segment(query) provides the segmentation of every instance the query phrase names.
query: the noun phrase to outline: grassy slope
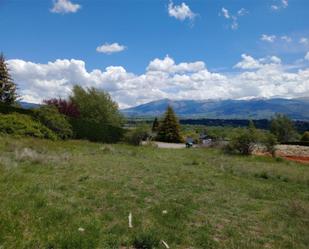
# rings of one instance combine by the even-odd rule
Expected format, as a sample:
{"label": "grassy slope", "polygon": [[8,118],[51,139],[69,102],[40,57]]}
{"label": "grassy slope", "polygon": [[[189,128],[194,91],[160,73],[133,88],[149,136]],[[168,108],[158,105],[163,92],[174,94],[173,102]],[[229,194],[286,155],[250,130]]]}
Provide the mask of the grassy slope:
{"label": "grassy slope", "polygon": [[[309,243],[309,167],[295,163],[263,158],[228,156],[214,150],[199,149],[167,150],[144,147],[132,147],[124,145],[105,145],[78,141],[66,142],[56,142],[28,139],[14,139],[0,136],[0,248],[119,248],[120,244],[129,245],[132,238],[141,233],[146,233],[164,240],[173,248],[306,248]],[[131,211],[133,215],[133,229],[128,228],[128,215]],[[77,231],[80,227],[85,228],[84,232]],[[162,214],[162,210],[168,210],[167,214]]]}

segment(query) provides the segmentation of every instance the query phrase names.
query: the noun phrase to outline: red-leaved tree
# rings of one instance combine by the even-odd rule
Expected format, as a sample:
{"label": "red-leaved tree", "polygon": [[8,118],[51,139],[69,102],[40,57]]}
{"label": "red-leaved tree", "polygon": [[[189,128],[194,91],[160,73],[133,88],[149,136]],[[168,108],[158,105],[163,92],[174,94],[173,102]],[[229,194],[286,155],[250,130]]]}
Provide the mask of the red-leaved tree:
{"label": "red-leaved tree", "polygon": [[72,102],[64,99],[58,98],[52,98],[54,99],[44,100],[43,102],[48,105],[51,105],[56,107],[60,113],[66,115],[66,116],[76,118],[80,116],[80,112],[78,106]]}

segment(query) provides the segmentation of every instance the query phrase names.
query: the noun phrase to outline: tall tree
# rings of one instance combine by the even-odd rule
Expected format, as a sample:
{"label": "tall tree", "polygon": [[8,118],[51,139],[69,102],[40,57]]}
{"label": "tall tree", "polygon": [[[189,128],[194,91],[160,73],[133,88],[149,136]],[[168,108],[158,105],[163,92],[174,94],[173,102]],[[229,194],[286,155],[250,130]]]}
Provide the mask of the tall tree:
{"label": "tall tree", "polygon": [[164,118],[161,122],[160,126],[159,127],[157,138],[159,141],[168,142],[173,142],[178,143],[183,142],[183,140],[180,134],[180,127],[179,122],[176,116],[174,111],[171,106],[168,106],[168,107],[165,113]]}
{"label": "tall tree", "polygon": [[297,133],[294,127],[292,120],[288,117],[284,115],[278,114],[276,116],[272,118],[271,123],[271,128],[270,126],[271,133],[273,133],[276,137],[279,142],[287,142],[292,141],[297,139]]}
{"label": "tall tree", "polygon": [[9,105],[14,104],[17,98],[16,89],[16,85],[13,81],[9,73],[9,72],[5,59],[4,55],[1,52],[0,57],[0,103],[9,104]]}
{"label": "tall tree", "polygon": [[123,122],[123,118],[120,112],[119,112],[117,103],[113,101],[111,97],[107,92],[94,88],[89,88],[85,89],[80,86],[76,85],[73,89],[73,93],[69,100],[78,107],[80,118],[81,119],[89,122],[94,123],[105,125],[109,125],[117,127],[121,127]]}

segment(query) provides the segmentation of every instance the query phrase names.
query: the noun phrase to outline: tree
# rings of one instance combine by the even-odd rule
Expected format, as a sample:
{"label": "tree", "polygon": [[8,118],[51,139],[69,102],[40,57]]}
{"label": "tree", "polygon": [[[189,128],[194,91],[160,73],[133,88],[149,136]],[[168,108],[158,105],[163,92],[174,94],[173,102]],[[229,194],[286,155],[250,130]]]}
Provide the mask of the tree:
{"label": "tree", "polygon": [[160,126],[159,126],[157,138],[159,141],[168,142],[173,142],[178,143],[183,142],[183,140],[180,134],[180,127],[179,122],[176,116],[174,111],[171,106],[168,106],[164,116],[164,118],[161,122]]}
{"label": "tree", "polygon": [[229,152],[236,152],[243,155],[251,155],[254,150],[255,146],[259,139],[259,135],[257,129],[256,129],[252,120],[250,120],[249,123],[248,127],[245,129],[240,130],[237,134],[237,135],[233,136],[227,147],[224,149]]}
{"label": "tree", "polygon": [[79,117],[80,115],[80,113],[77,105],[72,102],[72,101],[59,98],[55,98],[51,99],[42,101],[49,106],[54,106],[58,109],[59,113],[60,113],[68,117],[75,118]]}
{"label": "tree", "polygon": [[277,139],[280,143],[287,142],[294,140],[297,136],[297,133],[293,125],[293,123],[287,116],[279,114],[276,115],[276,116],[272,118],[271,123],[271,128],[270,126],[271,133],[275,135]]}
{"label": "tree", "polygon": [[70,97],[70,101],[77,106],[79,111],[81,120],[93,123],[104,125],[108,125],[116,127],[122,126],[123,118],[120,112],[119,112],[117,103],[113,101],[108,93],[104,91],[94,88],[89,88],[85,89],[80,86],[75,85],[73,89],[73,93]]}
{"label": "tree", "polygon": [[17,98],[16,89],[16,85],[13,81],[9,73],[5,59],[4,55],[1,52],[0,57],[0,103],[2,103],[10,105],[14,104]]}
{"label": "tree", "polygon": [[301,141],[304,142],[309,142],[309,131],[308,131],[304,132],[304,133],[301,138]]}
{"label": "tree", "polygon": [[153,122],[152,127],[152,132],[157,132],[159,128],[159,122],[157,118],[158,117],[156,117]]}

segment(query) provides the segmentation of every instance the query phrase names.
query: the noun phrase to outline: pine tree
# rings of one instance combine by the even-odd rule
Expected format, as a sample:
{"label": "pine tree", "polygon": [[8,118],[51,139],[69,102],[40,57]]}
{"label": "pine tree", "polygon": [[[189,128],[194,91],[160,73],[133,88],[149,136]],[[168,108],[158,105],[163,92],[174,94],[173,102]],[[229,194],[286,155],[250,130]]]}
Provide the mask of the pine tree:
{"label": "pine tree", "polygon": [[0,57],[0,103],[2,103],[10,105],[15,103],[17,97],[16,90],[16,85],[13,81],[8,71],[7,64],[6,64],[4,55],[1,52]]}
{"label": "pine tree", "polygon": [[159,128],[159,122],[157,118],[158,117],[156,117],[153,122],[152,128],[152,132],[157,132]]}
{"label": "pine tree", "polygon": [[168,107],[165,113],[164,118],[161,123],[159,127],[157,139],[160,141],[167,142],[171,142],[178,143],[183,142],[183,140],[180,134],[180,126],[177,118],[174,111],[171,106],[168,106]]}

